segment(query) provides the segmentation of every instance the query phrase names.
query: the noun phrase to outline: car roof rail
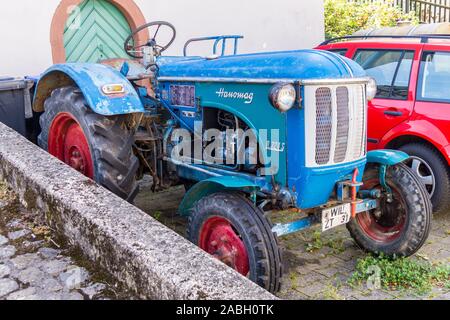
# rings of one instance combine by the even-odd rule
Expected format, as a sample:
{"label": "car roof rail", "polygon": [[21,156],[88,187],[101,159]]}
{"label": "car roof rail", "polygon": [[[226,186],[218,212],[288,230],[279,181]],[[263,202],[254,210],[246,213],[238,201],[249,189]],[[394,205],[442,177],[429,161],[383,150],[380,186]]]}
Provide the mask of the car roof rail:
{"label": "car roof rail", "polygon": [[439,39],[450,40],[450,34],[420,34],[418,35],[357,35],[338,37],[327,40],[322,43],[321,42],[321,46],[330,44],[341,40],[366,39],[380,39],[384,38],[401,39],[421,39],[421,43],[428,43],[430,39]]}

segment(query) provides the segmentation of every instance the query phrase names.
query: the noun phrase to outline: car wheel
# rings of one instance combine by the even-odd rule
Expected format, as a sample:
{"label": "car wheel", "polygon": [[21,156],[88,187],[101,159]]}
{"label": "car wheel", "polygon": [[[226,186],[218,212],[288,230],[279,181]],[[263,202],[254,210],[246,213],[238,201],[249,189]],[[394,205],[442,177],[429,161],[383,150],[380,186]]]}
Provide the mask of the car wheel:
{"label": "car wheel", "polygon": [[426,189],[430,196],[434,213],[447,212],[450,208],[450,178],[447,164],[436,150],[424,144],[418,143],[413,143],[402,146],[400,150],[410,155],[410,159],[406,163],[418,177],[421,182],[425,185]]}

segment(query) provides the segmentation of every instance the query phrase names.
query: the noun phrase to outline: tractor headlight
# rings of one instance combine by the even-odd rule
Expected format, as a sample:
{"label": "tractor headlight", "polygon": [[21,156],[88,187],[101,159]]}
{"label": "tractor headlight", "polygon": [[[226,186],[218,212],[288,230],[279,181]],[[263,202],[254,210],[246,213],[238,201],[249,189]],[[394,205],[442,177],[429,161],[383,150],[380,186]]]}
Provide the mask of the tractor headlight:
{"label": "tractor headlight", "polygon": [[286,112],[294,106],[296,99],[296,92],[295,87],[291,84],[277,84],[271,89],[270,96],[270,100],[273,106],[281,112]]}
{"label": "tractor headlight", "polygon": [[366,87],[366,93],[368,101],[370,101],[375,98],[375,97],[377,93],[377,84],[375,79],[374,78],[370,78],[368,83]]}

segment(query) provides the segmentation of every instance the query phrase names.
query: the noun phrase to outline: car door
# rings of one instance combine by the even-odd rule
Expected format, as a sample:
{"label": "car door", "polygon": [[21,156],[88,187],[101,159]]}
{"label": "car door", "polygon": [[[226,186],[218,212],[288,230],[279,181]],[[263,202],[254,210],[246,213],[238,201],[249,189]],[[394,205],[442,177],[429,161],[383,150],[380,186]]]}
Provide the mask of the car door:
{"label": "car door", "polygon": [[385,134],[393,128],[406,120],[411,116],[414,107],[417,72],[412,71],[418,68],[418,62],[420,53],[417,49],[417,45],[406,45],[394,45],[388,49],[381,49],[379,47],[360,47],[354,51],[352,58],[364,68],[369,76],[373,77],[377,81],[378,89],[376,97],[369,103],[368,122],[368,146],[369,150],[374,149]]}
{"label": "car door", "polygon": [[450,91],[449,87],[450,81],[450,46],[427,44],[424,47],[421,59],[418,79],[417,92],[417,97],[414,112],[415,110],[414,120],[419,121],[425,121],[431,124],[436,130],[433,132],[429,132],[430,137],[438,147],[443,148],[450,144]]}

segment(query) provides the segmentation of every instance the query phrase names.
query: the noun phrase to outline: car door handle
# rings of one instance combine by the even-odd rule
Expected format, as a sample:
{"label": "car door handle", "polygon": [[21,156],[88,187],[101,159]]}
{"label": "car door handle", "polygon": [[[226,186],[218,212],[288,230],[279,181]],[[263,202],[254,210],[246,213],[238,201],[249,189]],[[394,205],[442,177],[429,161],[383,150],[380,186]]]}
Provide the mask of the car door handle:
{"label": "car door handle", "polygon": [[386,115],[398,117],[403,115],[403,112],[399,111],[386,110],[385,112],[384,110],[384,114]]}

